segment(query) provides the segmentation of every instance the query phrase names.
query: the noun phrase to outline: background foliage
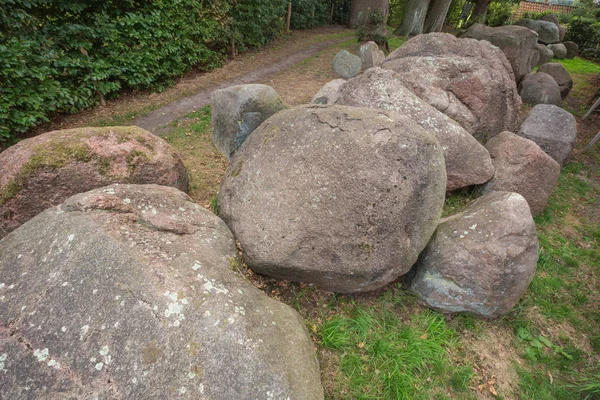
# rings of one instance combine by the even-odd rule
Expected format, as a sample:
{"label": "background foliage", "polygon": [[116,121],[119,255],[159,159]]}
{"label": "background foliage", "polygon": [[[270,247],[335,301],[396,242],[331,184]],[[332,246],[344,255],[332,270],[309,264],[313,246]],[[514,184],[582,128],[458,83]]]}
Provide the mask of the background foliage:
{"label": "background foliage", "polygon": [[[102,99],[118,95],[121,90],[147,89],[161,91],[174,83],[175,79],[192,68],[207,70],[217,67],[231,51],[232,42],[239,51],[262,46],[285,31],[288,1],[283,0],[123,0],[0,0],[0,133],[0,142],[5,141],[48,119],[49,115],[56,112],[74,113],[93,105]],[[309,28],[329,23],[346,23],[350,0],[292,0],[292,29]]]}

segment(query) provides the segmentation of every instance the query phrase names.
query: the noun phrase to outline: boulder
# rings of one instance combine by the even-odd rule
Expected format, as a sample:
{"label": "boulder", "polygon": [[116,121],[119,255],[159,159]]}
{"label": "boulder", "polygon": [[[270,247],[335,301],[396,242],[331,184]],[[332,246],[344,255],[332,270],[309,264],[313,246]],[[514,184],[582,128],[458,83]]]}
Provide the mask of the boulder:
{"label": "boulder", "polygon": [[554,23],[557,27],[559,31],[559,42],[562,42],[566,33],[566,29],[561,25],[560,24],[559,20],[556,14],[548,14],[540,18],[542,20]]}
{"label": "boulder", "polygon": [[566,98],[573,86],[573,81],[570,75],[566,69],[562,64],[556,63],[548,63],[543,65],[539,68],[538,73],[545,73],[551,76],[555,80],[558,85],[562,99]]}
{"label": "boulder", "polygon": [[361,72],[362,67],[362,63],[361,58],[357,56],[352,54],[345,50],[341,50],[333,59],[332,64],[332,71],[337,75],[343,78],[348,79],[353,77],[357,75]]}
{"label": "boulder", "polygon": [[557,44],[551,44],[547,46],[553,53],[555,58],[560,59],[565,59],[567,55],[567,50],[563,43],[559,43]]}
{"label": "boulder", "polygon": [[562,166],[568,162],[575,144],[577,135],[577,124],[575,119],[572,114],[561,108],[553,105],[535,105],[524,120],[519,128],[518,135],[534,141],[540,148],[554,159]]}
{"label": "boulder", "polygon": [[512,130],[516,128],[519,108],[521,104],[511,66],[503,52],[489,42],[466,38],[458,39],[452,35],[444,33],[431,33],[414,37],[389,55],[381,66],[398,73],[403,83],[418,96],[457,122],[483,144],[491,137],[505,130]]}
{"label": "boulder", "polygon": [[447,192],[463,187],[483,183],[489,180],[494,174],[494,170],[488,151],[457,123],[415,95],[403,85],[395,71],[373,68],[346,82],[340,89],[337,104],[380,109],[397,112],[413,120],[435,136],[444,151],[447,177]]}
{"label": "boulder", "polygon": [[247,84],[234,86],[214,91],[212,98],[212,137],[214,146],[228,158],[232,155],[247,138],[264,120],[279,111],[285,109],[285,105],[275,90],[269,86],[260,84]]}
{"label": "boulder", "polygon": [[523,26],[530,29],[534,31],[539,35],[538,42],[544,44],[551,44],[560,42],[560,36],[558,26],[552,22],[541,20],[521,19],[514,24],[516,25]]}
{"label": "boulder", "polygon": [[573,59],[574,57],[578,56],[578,46],[575,42],[569,41],[567,41],[562,43],[565,47],[567,52],[565,58],[569,59]]}
{"label": "boulder", "polygon": [[539,44],[536,44],[535,48],[540,56],[538,63],[538,65],[542,65],[550,61],[554,56],[554,54],[552,50],[550,50],[547,46],[537,43]]}
{"label": "boulder", "polygon": [[311,102],[313,104],[334,104],[337,100],[339,93],[340,87],[347,81],[343,79],[336,79],[331,81],[326,84],[312,97]]}
{"label": "boulder", "polygon": [[105,127],[81,128],[48,132],[33,138],[26,139],[0,153],[0,239],[34,216],[46,209],[59,204],[72,195],[114,183],[151,183],[176,187],[184,191],[188,190],[189,181],[187,172],[180,158],[168,143],[147,131],[130,125],[129,127]]}
{"label": "boulder", "polygon": [[370,41],[360,47],[359,52],[359,56],[362,62],[362,69],[363,71],[370,68],[380,66],[384,59],[385,59],[385,55],[383,51],[379,49],[378,45],[374,41]]}
{"label": "boulder", "polygon": [[229,226],[243,249],[245,263],[256,272],[288,280],[314,283],[321,289],[345,293],[368,291],[384,286],[409,270],[429,240],[440,218],[446,186],[446,175],[442,148],[433,136],[409,118],[395,112],[354,107],[313,105],[299,107],[276,114],[264,123],[242,146],[234,158],[222,182],[218,198],[219,214]]}
{"label": "boulder", "polygon": [[503,132],[490,140],[486,145],[492,157],[495,169],[495,176],[485,185],[485,190],[505,191],[518,193],[526,199],[533,215],[540,213],[546,208],[549,199],[557,184],[561,168],[559,164],[542,150],[537,144],[532,141],[509,132]]}
{"label": "boulder", "polygon": [[559,107],[562,103],[562,100],[560,90],[555,80],[549,75],[542,72],[533,74],[529,74],[525,76],[519,85],[519,94],[524,103],[533,105],[540,104],[553,104]]}
{"label": "boulder", "polygon": [[517,83],[527,74],[533,70],[539,61],[539,53],[535,51],[537,43],[538,37],[537,33],[525,27],[513,25],[509,25],[497,27],[490,27],[480,24],[472,24],[461,37],[485,40],[500,48],[503,52],[508,60],[511,66]]}
{"label": "boulder", "polygon": [[421,256],[415,268],[416,272],[408,288],[430,307],[441,312],[450,313],[467,312],[483,318],[496,318],[509,312],[518,302],[526,290],[534,275],[538,256],[538,244],[535,225],[526,200],[519,194],[507,192],[491,192],[477,200],[461,213],[442,220],[431,241]]}
{"label": "boulder", "polygon": [[219,218],[196,204],[185,194],[175,189],[153,185],[114,185],[71,197],[60,206],[43,212],[0,241],[0,312],[4,325],[0,331],[0,352],[3,356],[2,393],[8,399],[40,398],[157,399],[177,398],[194,399],[324,399],[312,341],[299,314],[289,307],[268,297],[249,283],[237,269],[240,263],[233,235]]}

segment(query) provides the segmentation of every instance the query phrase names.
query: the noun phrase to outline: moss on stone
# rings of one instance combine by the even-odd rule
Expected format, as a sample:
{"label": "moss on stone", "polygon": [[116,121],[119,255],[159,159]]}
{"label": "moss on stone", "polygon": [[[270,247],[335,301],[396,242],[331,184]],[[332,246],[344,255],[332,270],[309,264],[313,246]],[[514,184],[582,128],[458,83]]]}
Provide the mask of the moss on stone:
{"label": "moss on stone", "polygon": [[240,272],[242,269],[242,263],[239,257],[230,257],[229,260],[230,268],[235,272]]}
{"label": "moss on stone", "polygon": [[149,158],[147,154],[142,151],[138,150],[132,150],[126,157],[126,162],[130,171],[134,171],[137,167],[139,162],[143,159],[144,160],[148,160]]}
{"label": "moss on stone", "polygon": [[20,187],[14,179],[10,181],[9,181],[7,185],[1,190],[0,191],[0,206],[4,205],[5,202],[10,199],[15,197],[20,189]]}
{"label": "moss on stone", "polygon": [[230,177],[238,177],[241,172],[242,167],[243,163],[241,160],[232,170],[229,174]]}
{"label": "moss on stone", "polygon": [[100,157],[96,157],[96,162],[98,166],[98,171],[100,175],[105,176],[109,175],[109,174],[111,170],[111,165],[112,159],[110,158]]}

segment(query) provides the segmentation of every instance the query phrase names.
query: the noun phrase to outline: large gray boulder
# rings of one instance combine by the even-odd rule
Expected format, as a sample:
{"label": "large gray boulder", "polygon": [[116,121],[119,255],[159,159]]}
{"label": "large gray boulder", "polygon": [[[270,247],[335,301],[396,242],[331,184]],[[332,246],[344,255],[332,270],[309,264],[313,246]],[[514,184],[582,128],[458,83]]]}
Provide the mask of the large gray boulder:
{"label": "large gray boulder", "polygon": [[486,182],[493,176],[494,170],[489,154],[485,148],[463,128],[454,121],[415,95],[405,87],[395,71],[373,68],[348,81],[340,87],[337,104],[380,109],[397,112],[413,120],[435,136],[444,151],[447,179],[447,191]]}
{"label": "large gray boulder", "polygon": [[541,20],[550,22],[554,23],[557,27],[559,31],[559,42],[562,42],[566,34],[566,30],[560,23],[558,18],[556,14],[547,14],[540,18]]}
{"label": "large gray boulder", "polygon": [[578,45],[574,42],[570,41],[566,41],[562,43],[565,47],[567,51],[565,58],[569,59],[573,59],[574,57],[578,56]]}
{"label": "large gray boulder", "polygon": [[518,94],[512,68],[503,52],[489,42],[466,38],[458,39],[452,35],[444,33],[431,33],[414,37],[389,55],[381,66],[398,73],[403,83],[418,96],[457,122],[483,144],[491,137],[505,130],[512,130],[516,127],[521,100]]}
{"label": "large gray boulder", "polygon": [[532,105],[541,104],[552,104],[558,106],[562,105],[562,99],[559,86],[551,76],[542,72],[538,72],[538,73],[526,75],[519,84],[519,94],[523,102],[523,103]]}
{"label": "large gray boulder", "polygon": [[176,189],[157,186],[115,185],[71,197],[61,206],[45,211],[0,241],[0,314],[2,318],[0,341],[2,398],[14,400],[47,398],[64,399],[323,399],[323,393],[313,345],[301,318],[293,309],[266,296],[247,281],[236,269],[240,265],[233,236],[220,219],[192,202],[189,197]]}
{"label": "large gray boulder", "polygon": [[565,45],[561,43],[556,43],[558,44],[551,44],[547,46],[553,53],[555,58],[560,59],[565,59],[567,56],[567,49]]}
{"label": "large gray boulder", "polygon": [[377,67],[381,65],[381,64],[385,58],[385,55],[383,51],[379,49],[378,45],[374,41],[370,41],[360,47],[359,52],[359,56],[362,62],[362,69],[363,71],[373,67]]}
{"label": "large gray boulder", "polygon": [[357,56],[352,54],[345,50],[341,50],[332,60],[332,69],[333,73],[342,78],[348,79],[353,77],[357,75],[361,72],[362,67],[362,63],[361,58]]}
{"label": "large gray boulder", "polygon": [[523,26],[530,29],[534,31],[539,35],[538,42],[544,44],[551,44],[560,42],[560,36],[558,27],[555,23],[547,21],[541,20],[521,19],[514,24],[516,25]]}
{"label": "large gray boulder", "polygon": [[554,56],[554,54],[552,50],[550,50],[547,46],[538,43],[535,47],[540,57],[538,63],[538,65],[542,65],[550,61]]}
{"label": "large gray boulder", "polygon": [[566,69],[562,64],[556,63],[548,63],[539,67],[538,73],[540,72],[545,73],[551,76],[556,82],[558,84],[561,96],[563,99],[567,97],[569,93],[573,86],[573,81],[570,75]]}
{"label": "large gray boulder", "polygon": [[533,215],[540,213],[546,208],[549,199],[557,184],[561,168],[559,164],[542,150],[537,144],[532,141],[509,132],[503,132],[490,140],[486,145],[491,155],[495,169],[495,176],[485,185],[485,190],[505,191],[518,193],[526,199]]}
{"label": "large gray boulder", "polygon": [[368,291],[384,286],[409,270],[429,240],[440,218],[446,186],[446,175],[442,148],[433,136],[407,117],[390,111],[342,106],[312,106],[299,107],[276,114],[264,123],[237,152],[222,182],[218,197],[219,214],[230,227],[243,250],[245,263],[256,272],[289,280],[315,283],[321,289],[345,293]]}
{"label": "large gray boulder", "polygon": [[572,114],[561,108],[553,105],[536,105],[529,113],[520,126],[518,131],[518,135],[534,141],[540,148],[558,162],[561,166],[568,163],[576,141],[577,133],[577,124],[575,119]]}
{"label": "large gray boulder", "polygon": [[80,128],[48,132],[22,141],[0,153],[0,239],[13,230],[44,210],[61,203],[72,195],[114,183],[157,184],[176,187],[187,192],[189,184],[188,174],[180,157],[166,141],[139,127],[128,126],[126,127],[100,127]]}
{"label": "large gray boulder", "polygon": [[232,155],[254,130],[266,119],[277,112],[285,109],[285,105],[274,89],[269,86],[260,84],[248,84],[233,86],[215,91],[212,97],[212,137],[214,146],[228,158]]}
{"label": "large gray boulder", "polygon": [[518,302],[526,290],[534,275],[538,256],[538,244],[535,225],[526,200],[519,194],[507,192],[492,192],[480,198],[462,212],[443,220],[438,227],[431,241],[421,256],[416,267],[416,274],[412,280],[409,289],[415,293],[430,307],[441,312],[454,313],[465,312],[486,318],[496,318],[509,312]]}
{"label": "large gray boulder", "polygon": [[488,41],[502,50],[509,62],[511,66],[517,83],[527,74],[531,72],[539,62],[539,53],[535,50],[537,43],[538,37],[537,33],[525,27],[513,25],[509,25],[497,27],[490,27],[480,24],[472,24],[461,37]]}
{"label": "large gray boulder", "polygon": [[337,100],[339,95],[339,91],[341,87],[347,80],[341,79],[336,79],[331,81],[326,84],[312,97],[311,102],[313,104],[334,104]]}

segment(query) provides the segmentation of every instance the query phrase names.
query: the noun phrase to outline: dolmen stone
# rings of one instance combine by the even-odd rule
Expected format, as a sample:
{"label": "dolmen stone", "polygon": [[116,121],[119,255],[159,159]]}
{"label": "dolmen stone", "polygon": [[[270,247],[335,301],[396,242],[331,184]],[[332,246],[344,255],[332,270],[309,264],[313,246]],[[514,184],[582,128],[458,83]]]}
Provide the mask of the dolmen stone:
{"label": "dolmen stone", "polygon": [[484,185],[487,190],[514,192],[523,196],[527,201],[533,215],[539,214],[547,207],[548,201],[557,184],[561,168],[559,164],[542,150],[537,144],[532,141],[509,132],[503,132],[490,140],[486,145],[492,157],[495,169],[495,174],[492,180]]}
{"label": "dolmen stone", "polygon": [[229,159],[232,155],[254,130],[265,120],[272,115],[286,108],[281,98],[272,87],[260,84],[247,84],[234,86],[214,91],[212,98],[212,137],[214,146]]}
{"label": "dolmen stone", "polygon": [[555,58],[560,59],[565,59],[567,56],[567,49],[565,45],[561,43],[556,43],[558,44],[551,44],[547,46],[553,53]]}
{"label": "dolmen stone", "polygon": [[342,105],[380,109],[397,112],[415,121],[424,129],[434,135],[444,151],[447,179],[447,191],[455,190],[459,188],[483,183],[489,180],[494,174],[494,170],[489,153],[479,142],[457,123],[412,93],[402,82],[394,71],[377,68],[371,68],[360,75],[344,83],[340,88],[336,103]]}
{"label": "dolmen stone", "polygon": [[577,124],[575,119],[572,114],[561,108],[553,105],[535,105],[523,121],[518,131],[518,135],[533,141],[545,152],[562,166],[569,162],[577,137]]}
{"label": "dolmen stone", "polygon": [[189,197],[176,189],[154,185],[115,185],[70,197],[62,205],[43,212],[0,241],[0,313],[3,325],[0,331],[0,352],[3,369],[0,377],[3,399],[41,398],[154,399],[324,399],[318,367],[312,342],[298,313],[288,306],[271,299],[250,284],[236,268],[240,265],[234,238],[225,224],[215,215],[193,203]]}
{"label": "dolmen stone", "polygon": [[556,14],[548,14],[541,17],[540,20],[546,21],[554,23],[557,27],[559,31],[559,42],[562,42],[566,34],[566,30],[560,23],[558,18]]}
{"label": "dolmen stone", "polygon": [[554,56],[554,54],[552,50],[551,50],[546,46],[538,43],[535,47],[540,56],[538,63],[538,65],[542,65],[550,61]]}
{"label": "dolmen stone", "polygon": [[385,55],[383,51],[379,49],[378,45],[374,41],[370,41],[360,47],[359,52],[359,56],[362,62],[362,69],[363,71],[373,67],[379,67],[385,58]]}
{"label": "dolmen stone", "polygon": [[480,24],[472,24],[461,37],[488,41],[502,50],[509,62],[511,66],[517,83],[527,74],[531,72],[539,62],[539,54],[535,49],[537,44],[538,36],[536,32],[525,27],[514,25],[509,25],[497,27],[490,27]]}
{"label": "dolmen stone", "polygon": [[320,289],[344,293],[368,291],[381,287],[409,271],[428,242],[440,219],[446,187],[446,174],[442,148],[434,136],[410,119],[396,112],[343,106],[306,105],[278,113],[265,122],[238,150],[221,184],[218,200],[219,214],[231,229],[242,248],[246,264],[255,272],[288,280],[314,283]]}
{"label": "dolmen stone", "polygon": [[444,313],[455,313],[464,312],[485,318],[495,318],[506,314],[516,305],[525,292],[535,273],[538,256],[538,244],[535,225],[526,200],[520,194],[507,192],[491,192],[477,200],[461,213],[442,220],[431,241],[421,256],[415,268],[416,272],[409,287],[427,306]]}
{"label": "dolmen stone", "polygon": [[565,47],[567,51],[565,58],[568,59],[572,59],[577,56],[578,56],[578,45],[574,42],[570,41],[566,41],[562,43]]}
{"label": "dolmen stone", "polygon": [[532,105],[541,104],[551,104],[559,107],[562,103],[562,99],[559,86],[551,76],[542,72],[538,72],[538,73],[526,75],[519,84],[519,94],[523,102],[523,103]]}
{"label": "dolmen stone", "polygon": [[26,139],[0,153],[0,239],[45,209],[60,204],[72,195],[114,183],[151,183],[175,187],[183,191],[188,191],[189,181],[187,172],[180,158],[167,142],[145,130],[132,126],[126,127],[105,127],[81,128],[48,132],[33,138]]}
{"label": "dolmen stone", "polygon": [[419,97],[457,122],[483,144],[491,137],[505,130],[513,131],[516,127],[519,108],[521,104],[511,66],[503,52],[489,42],[466,38],[459,39],[447,33],[430,33],[416,36],[390,54],[382,64],[382,68],[396,71],[405,85]]}
{"label": "dolmen stone", "polygon": [[558,85],[560,92],[561,96],[563,99],[567,97],[573,86],[573,81],[570,75],[566,69],[562,64],[556,63],[548,63],[540,67],[538,71],[549,75],[555,80]]}
{"label": "dolmen stone", "polygon": [[523,26],[530,29],[534,31],[539,35],[538,42],[544,44],[551,44],[560,42],[560,36],[558,27],[555,23],[547,21],[541,20],[521,19],[514,24],[516,25]]}
{"label": "dolmen stone", "polygon": [[334,57],[332,61],[332,69],[333,73],[342,78],[347,79],[351,78],[357,75],[361,72],[362,67],[362,63],[361,58],[357,56],[352,54],[345,50],[343,50],[338,53]]}
{"label": "dolmen stone", "polygon": [[339,90],[341,86],[347,81],[343,79],[336,79],[331,81],[326,84],[312,97],[311,102],[313,104],[322,104],[324,105],[329,104],[333,104],[337,101],[339,94]]}

